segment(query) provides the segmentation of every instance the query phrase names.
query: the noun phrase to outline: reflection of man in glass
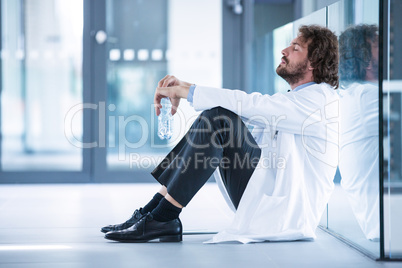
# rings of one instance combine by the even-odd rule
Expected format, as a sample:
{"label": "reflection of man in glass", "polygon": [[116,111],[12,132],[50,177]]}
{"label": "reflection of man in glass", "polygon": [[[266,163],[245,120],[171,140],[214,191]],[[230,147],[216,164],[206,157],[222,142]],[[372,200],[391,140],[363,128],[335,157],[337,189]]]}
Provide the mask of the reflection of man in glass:
{"label": "reflection of man in glass", "polygon": [[[136,211],[130,219],[122,224],[106,226],[100,231],[106,232],[105,238],[118,241],[142,242],[157,239],[164,241],[177,242],[182,240],[182,227],[178,215],[213,173],[217,177],[217,181],[229,205],[236,214],[231,227],[215,236],[212,242],[239,241],[244,243],[271,240],[287,240],[310,239],[315,237],[315,231],[333,188],[333,178],[336,170],[338,151],[338,130],[333,122],[338,120],[338,95],[334,89],[338,87],[338,41],[336,35],[323,26],[300,26],[298,35],[282,52],[283,56],[276,73],[287,81],[292,91],[285,94],[263,95],[257,92],[249,94],[242,91],[196,86],[168,75],[160,81],[155,93],[156,114],[160,113],[160,100],[168,95],[173,105],[173,113],[182,98],[187,99],[196,110],[204,110],[178,144],[154,170],[152,174],[163,186],[146,206]],[[238,115],[248,120],[261,122],[250,132]]]}
{"label": "reflection of man in glass", "polygon": [[347,192],[352,209],[361,228],[367,239],[377,239],[379,235],[379,166],[378,99],[378,28],[374,25],[359,25],[348,28],[339,36],[339,46],[340,60],[339,69],[341,90],[339,90],[340,97],[341,125],[339,169],[342,177],[341,185]]}

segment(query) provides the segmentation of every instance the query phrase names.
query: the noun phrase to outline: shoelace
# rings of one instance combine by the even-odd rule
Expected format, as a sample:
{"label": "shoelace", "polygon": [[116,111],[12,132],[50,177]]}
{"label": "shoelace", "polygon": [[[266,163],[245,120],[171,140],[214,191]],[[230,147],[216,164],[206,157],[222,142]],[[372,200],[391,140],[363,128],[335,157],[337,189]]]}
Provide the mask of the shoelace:
{"label": "shoelace", "polygon": [[137,225],[143,224],[141,223],[144,221],[146,221],[149,217],[153,218],[152,217],[150,213],[146,213],[148,214],[142,215],[143,216],[139,219],[140,220],[136,222],[133,226],[134,229],[137,229]]}
{"label": "shoelace", "polygon": [[125,223],[119,224],[122,225],[126,224],[131,223],[132,220],[137,218],[135,216],[135,215],[137,211],[138,210],[134,211],[134,212],[131,217],[124,222]]}

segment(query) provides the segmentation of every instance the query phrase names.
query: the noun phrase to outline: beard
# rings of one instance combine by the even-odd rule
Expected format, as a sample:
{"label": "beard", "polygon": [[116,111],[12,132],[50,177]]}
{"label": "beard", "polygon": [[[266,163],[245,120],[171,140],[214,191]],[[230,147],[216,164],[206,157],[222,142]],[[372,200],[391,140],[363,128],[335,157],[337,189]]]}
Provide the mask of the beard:
{"label": "beard", "polygon": [[279,65],[276,70],[276,73],[285,80],[288,84],[292,85],[297,83],[304,78],[308,65],[308,59],[306,59],[302,62],[299,62],[295,64],[290,64],[286,58],[284,58],[286,64],[285,66]]}

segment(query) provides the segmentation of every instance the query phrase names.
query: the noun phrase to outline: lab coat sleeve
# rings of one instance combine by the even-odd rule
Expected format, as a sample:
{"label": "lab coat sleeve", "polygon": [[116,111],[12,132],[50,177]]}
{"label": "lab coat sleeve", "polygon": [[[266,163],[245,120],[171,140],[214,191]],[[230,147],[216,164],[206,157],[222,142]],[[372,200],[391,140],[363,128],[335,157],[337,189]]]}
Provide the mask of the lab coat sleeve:
{"label": "lab coat sleeve", "polygon": [[324,90],[333,90],[328,86],[324,86],[317,84],[306,88],[297,92],[283,93],[278,93],[274,95],[263,95],[257,92],[248,94],[244,91],[197,86],[194,92],[193,106],[197,111],[204,110],[220,106],[231,111],[248,120],[261,122],[272,130],[277,130],[295,134],[299,134],[322,137],[324,131],[325,133],[325,119],[334,115],[326,115],[325,113],[333,114],[338,112],[331,108],[335,105],[329,105],[328,99]]}
{"label": "lab coat sleeve", "polygon": [[360,103],[361,107],[361,117],[363,121],[365,131],[367,135],[372,136],[379,136],[379,122],[378,95],[378,87],[370,85],[366,85],[361,95]]}

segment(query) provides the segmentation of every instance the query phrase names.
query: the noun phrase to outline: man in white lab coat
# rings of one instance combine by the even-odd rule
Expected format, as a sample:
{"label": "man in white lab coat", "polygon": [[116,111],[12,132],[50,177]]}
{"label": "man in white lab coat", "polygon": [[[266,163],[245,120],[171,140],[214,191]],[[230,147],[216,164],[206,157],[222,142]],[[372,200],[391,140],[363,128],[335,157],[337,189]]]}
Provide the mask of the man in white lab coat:
{"label": "man in white lab coat", "polygon": [[125,242],[144,242],[156,239],[173,242],[182,241],[182,227],[179,217],[181,211],[213,173],[229,205],[235,213],[232,225],[214,236],[210,242],[239,241],[243,243],[282,240],[311,239],[315,237],[315,231],[334,186],[333,181],[338,159],[338,96],[334,89],[338,87],[338,45],[336,35],[326,28],[315,25],[300,27],[298,35],[282,53],[283,57],[276,72],[290,84],[291,91],[285,94],[279,93],[271,96],[258,93],[248,94],[242,91],[205,87],[182,81],[173,76],[168,75],[159,82],[154,98],[156,113],[160,113],[162,98],[169,97],[172,103],[172,114],[176,111],[181,98],[187,99],[196,110],[204,110],[185,136],[151,174],[163,185],[148,204],[135,212],[129,220],[121,224],[102,227],[106,239]]}

